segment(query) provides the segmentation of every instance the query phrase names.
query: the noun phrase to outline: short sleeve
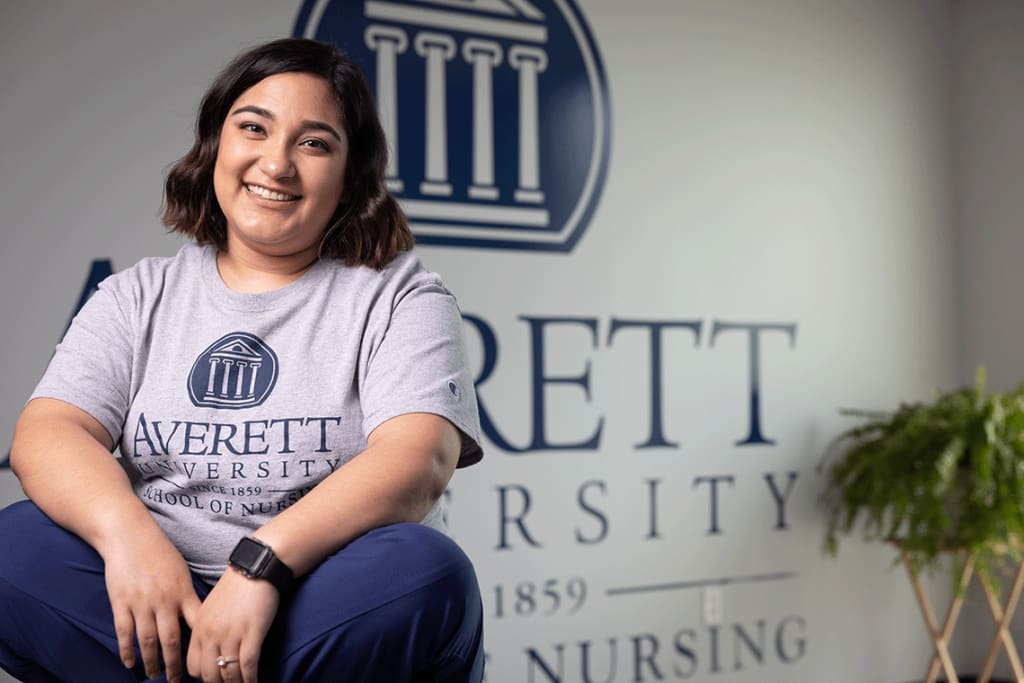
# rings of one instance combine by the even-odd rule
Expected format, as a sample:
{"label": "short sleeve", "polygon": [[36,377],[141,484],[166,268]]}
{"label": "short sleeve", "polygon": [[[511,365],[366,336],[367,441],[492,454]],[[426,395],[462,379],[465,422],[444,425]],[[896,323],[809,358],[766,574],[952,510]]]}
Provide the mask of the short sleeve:
{"label": "short sleeve", "polygon": [[458,467],[467,467],[482,459],[479,434],[479,417],[474,386],[468,371],[461,316],[455,299],[434,274],[419,269],[395,293],[385,330],[371,356],[360,383],[360,397],[364,418],[363,426],[367,434],[383,422],[395,416],[416,412],[437,414],[451,421],[462,433],[462,446]]}
{"label": "short sleeve", "polygon": [[62,341],[58,345],[42,378],[30,398],[54,398],[72,404],[88,413],[103,425],[116,444],[120,439],[129,404],[132,360],[132,333],[115,291],[118,276],[114,275],[103,281],[74,318]]}

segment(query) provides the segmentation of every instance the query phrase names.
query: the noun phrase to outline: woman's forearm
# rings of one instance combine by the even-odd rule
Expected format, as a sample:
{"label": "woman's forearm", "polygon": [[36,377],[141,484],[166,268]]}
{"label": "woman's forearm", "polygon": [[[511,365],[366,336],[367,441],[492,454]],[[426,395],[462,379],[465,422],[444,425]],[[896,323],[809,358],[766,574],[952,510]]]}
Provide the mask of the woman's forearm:
{"label": "woman's forearm", "polygon": [[253,535],[274,549],[276,555],[298,576],[305,575],[329,555],[369,530],[389,524],[422,521],[443,492],[454,470],[461,443],[458,430],[444,418],[427,414],[413,414],[396,417],[380,426],[370,438],[368,448],[329,476],[299,501],[267,522]]}
{"label": "woman's forearm", "polygon": [[17,421],[11,452],[11,467],[26,493],[49,517],[87,542],[103,556],[110,547],[126,541],[125,529],[132,529],[132,534],[137,540],[140,534],[163,533],[133,491],[126,474],[111,453],[112,444],[108,433],[95,419],[72,405],[53,399],[35,399],[28,404]]}
{"label": "woman's forearm", "polygon": [[[301,577],[330,554],[365,532],[390,523],[422,521],[446,487],[458,458],[460,439],[457,429],[446,420],[435,415],[416,414],[397,417],[378,428],[371,437],[367,450],[324,480],[301,500],[269,521],[253,535],[272,546],[280,559]],[[16,426],[10,464],[27,495],[53,520],[82,538],[104,556],[125,543],[124,529],[131,528],[135,544],[148,534],[164,535],[134,492],[124,471],[111,454],[111,440],[104,428],[89,415],[65,402],[38,398],[27,405]]]}

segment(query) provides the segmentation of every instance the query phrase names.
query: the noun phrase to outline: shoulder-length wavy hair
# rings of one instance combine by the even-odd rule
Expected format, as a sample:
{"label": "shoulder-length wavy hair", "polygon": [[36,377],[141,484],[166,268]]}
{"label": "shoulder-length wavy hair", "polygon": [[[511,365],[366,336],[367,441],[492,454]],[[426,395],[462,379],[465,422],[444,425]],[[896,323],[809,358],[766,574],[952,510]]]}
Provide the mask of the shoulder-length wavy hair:
{"label": "shoulder-length wavy hair", "polygon": [[320,247],[320,257],[340,259],[351,265],[360,264],[380,270],[399,252],[411,250],[414,241],[404,213],[385,187],[386,141],[366,79],[358,67],[333,45],[308,39],[288,38],[273,41],[256,47],[238,56],[216,78],[203,97],[197,115],[194,144],[188,153],[172,166],[166,179],[163,223],[173,231],[188,235],[200,244],[212,244],[222,249],[226,246],[227,232],[226,220],[214,193],[213,177],[222,127],[232,105],[242,93],[269,76],[290,72],[304,72],[324,78],[331,86],[341,110],[349,148],[345,172],[343,195],[323,235]]}

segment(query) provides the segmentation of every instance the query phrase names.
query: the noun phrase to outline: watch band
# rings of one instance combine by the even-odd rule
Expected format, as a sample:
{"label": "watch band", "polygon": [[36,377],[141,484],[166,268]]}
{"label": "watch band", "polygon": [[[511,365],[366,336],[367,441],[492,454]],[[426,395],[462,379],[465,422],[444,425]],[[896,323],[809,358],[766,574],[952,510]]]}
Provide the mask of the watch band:
{"label": "watch band", "polygon": [[290,568],[277,558],[271,547],[253,537],[245,537],[240,540],[233,550],[229,559],[230,565],[247,577],[267,580],[282,593],[288,592],[294,583],[294,576]]}

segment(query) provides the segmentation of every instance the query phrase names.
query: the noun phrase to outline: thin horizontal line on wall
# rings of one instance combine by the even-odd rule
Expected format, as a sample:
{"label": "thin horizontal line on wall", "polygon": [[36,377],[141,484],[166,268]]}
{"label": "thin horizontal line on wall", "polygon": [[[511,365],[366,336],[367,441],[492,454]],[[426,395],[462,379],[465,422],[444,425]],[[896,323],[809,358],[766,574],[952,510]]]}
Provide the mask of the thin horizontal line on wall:
{"label": "thin horizontal line on wall", "polygon": [[606,589],[607,596],[697,588],[712,586],[721,586],[735,584],[787,580],[797,578],[797,572],[777,572],[729,577],[717,577],[707,579],[622,587]]}

